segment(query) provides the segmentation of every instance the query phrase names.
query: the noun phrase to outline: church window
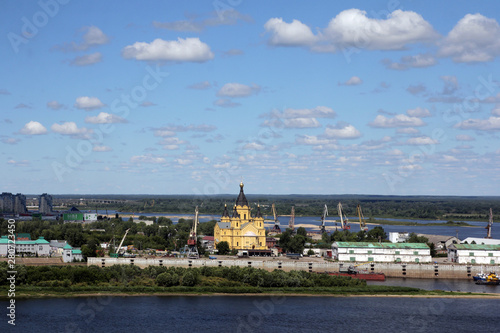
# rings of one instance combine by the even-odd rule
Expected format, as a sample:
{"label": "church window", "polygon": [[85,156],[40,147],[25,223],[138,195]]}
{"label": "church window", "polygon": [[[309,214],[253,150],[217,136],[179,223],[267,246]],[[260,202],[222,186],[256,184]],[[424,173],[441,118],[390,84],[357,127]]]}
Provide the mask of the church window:
{"label": "church window", "polygon": [[244,214],[244,218],[246,221],[246,214]]}

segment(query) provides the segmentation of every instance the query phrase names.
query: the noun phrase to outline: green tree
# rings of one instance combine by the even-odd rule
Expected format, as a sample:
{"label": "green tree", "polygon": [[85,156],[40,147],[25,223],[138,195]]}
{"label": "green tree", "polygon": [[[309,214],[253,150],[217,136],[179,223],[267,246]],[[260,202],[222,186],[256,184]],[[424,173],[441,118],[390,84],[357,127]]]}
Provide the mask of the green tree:
{"label": "green tree", "polygon": [[297,233],[295,234],[300,235],[306,238],[307,236],[307,232],[305,228],[304,227],[300,227],[297,229]]}
{"label": "green tree", "polygon": [[216,248],[217,246],[218,253],[221,255],[225,255],[229,253],[230,249],[230,247],[227,241],[223,241],[218,243],[217,242]]}

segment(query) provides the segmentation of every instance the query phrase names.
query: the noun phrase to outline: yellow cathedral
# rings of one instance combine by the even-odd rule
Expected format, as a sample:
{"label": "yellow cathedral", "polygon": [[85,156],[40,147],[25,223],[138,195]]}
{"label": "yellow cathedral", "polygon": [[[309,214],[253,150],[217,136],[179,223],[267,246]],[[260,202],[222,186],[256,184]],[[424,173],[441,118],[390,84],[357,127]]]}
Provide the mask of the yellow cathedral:
{"label": "yellow cathedral", "polygon": [[240,182],[240,192],[237,199],[231,217],[226,204],[220,222],[216,223],[214,230],[215,247],[217,248],[217,244],[225,240],[231,249],[267,250],[264,220],[260,211],[260,207],[258,207],[255,217],[252,218],[251,211],[243,190],[244,185]]}

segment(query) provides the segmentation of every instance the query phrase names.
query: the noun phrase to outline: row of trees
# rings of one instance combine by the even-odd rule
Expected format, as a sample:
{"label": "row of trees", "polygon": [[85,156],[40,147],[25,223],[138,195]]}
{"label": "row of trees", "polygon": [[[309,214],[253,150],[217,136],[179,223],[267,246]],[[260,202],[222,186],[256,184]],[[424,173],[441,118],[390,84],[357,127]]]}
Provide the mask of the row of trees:
{"label": "row of trees", "polygon": [[[116,265],[102,268],[95,266],[17,266],[16,285],[31,285],[43,287],[99,286],[158,286],[162,287],[183,286],[191,287],[198,286],[217,286],[221,287],[234,286],[250,286],[263,288],[290,287],[331,287],[354,286],[365,286],[367,282],[360,280],[301,271],[286,272],[279,270],[271,272],[249,267],[242,268],[237,266],[227,267],[211,267],[191,268],[150,266],[141,270],[138,266],[123,265]],[[7,274],[8,269],[7,263],[3,262],[0,265],[0,285],[8,285]]]}

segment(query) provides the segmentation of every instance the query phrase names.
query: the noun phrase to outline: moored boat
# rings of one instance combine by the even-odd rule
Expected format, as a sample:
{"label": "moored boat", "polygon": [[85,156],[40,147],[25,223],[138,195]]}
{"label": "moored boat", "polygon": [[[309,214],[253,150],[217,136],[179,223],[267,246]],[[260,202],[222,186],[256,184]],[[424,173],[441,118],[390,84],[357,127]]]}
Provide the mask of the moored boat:
{"label": "moored boat", "polygon": [[499,285],[500,283],[500,279],[498,275],[494,272],[491,272],[488,274],[482,272],[473,276],[473,281],[474,280],[476,284],[487,285]]}

